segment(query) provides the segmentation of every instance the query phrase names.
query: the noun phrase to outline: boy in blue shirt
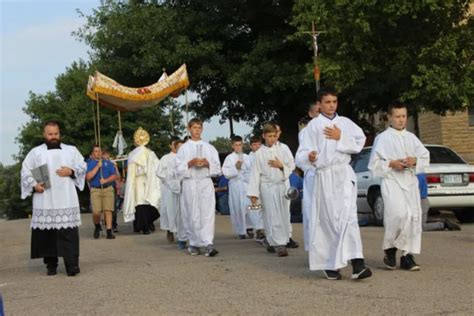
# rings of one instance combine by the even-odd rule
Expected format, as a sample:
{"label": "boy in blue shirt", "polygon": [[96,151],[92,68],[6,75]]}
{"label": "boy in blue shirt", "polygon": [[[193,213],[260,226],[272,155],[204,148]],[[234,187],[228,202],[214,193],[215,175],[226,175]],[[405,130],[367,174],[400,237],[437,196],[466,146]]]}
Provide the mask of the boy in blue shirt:
{"label": "boy in blue shirt", "polygon": [[115,239],[115,237],[112,233],[112,222],[114,206],[114,190],[113,185],[117,177],[115,165],[109,160],[102,159],[102,153],[100,147],[97,145],[93,145],[91,153],[91,158],[87,162],[87,170],[86,179],[89,184],[93,217],[93,221],[95,225],[94,236],[95,240],[99,238],[101,229],[100,220],[102,211],[104,214],[104,218],[107,230],[107,239]]}
{"label": "boy in blue shirt", "polygon": [[428,188],[427,181],[425,173],[417,174],[419,185],[420,196],[421,200],[422,216],[422,231],[437,231],[446,229],[452,231],[456,230],[457,231],[461,230],[460,226],[446,219],[443,221],[439,221],[435,222],[427,223],[428,215],[430,206],[428,198]]}

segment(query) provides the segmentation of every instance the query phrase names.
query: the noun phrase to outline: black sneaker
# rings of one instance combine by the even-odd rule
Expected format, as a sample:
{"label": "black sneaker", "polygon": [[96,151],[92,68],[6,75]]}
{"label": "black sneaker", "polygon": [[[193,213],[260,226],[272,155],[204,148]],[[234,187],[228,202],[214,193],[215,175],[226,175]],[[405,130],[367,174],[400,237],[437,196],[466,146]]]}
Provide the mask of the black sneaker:
{"label": "black sneaker", "polygon": [[406,255],[401,257],[400,260],[400,268],[404,270],[411,271],[418,271],[420,270],[420,266],[417,264],[416,263],[412,254],[408,254]]}
{"label": "black sneaker", "polygon": [[353,259],[351,261],[353,269],[352,275],[352,279],[356,279],[359,280],[367,278],[372,276],[372,272],[369,268],[365,266],[364,259]]}
{"label": "black sneaker", "polygon": [[395,270],[396,268],[396,256],[397,248],[390,248],[384,250],[385,256],[383,259],[383,262],[386,268],[390,270]]}
{"label": "black sneaker", "polygon": [[461,227],[457,224],[446,219],[444,222],[444,228],[449,230],[450,231],[460,231],[461,229]]}
{"label": "black sneaker", "polygon": [[326,279],[331,280],[341,280],[342,278],[341,274],[337,271],[329,270],[325,270],[323,271],[326,278]]}
{"label": "black sneaker", "polygon": [[215,247],[211,244],[206,247],[205,256],[208,257],[213,257],[217,255],[219,253]]}
{"label": "black sneaker", "polygon": [[246,239],[246,235],[239,235],[239,239],[244,240],[242,239]]}
{"label": "black sneaker", "polygon": [[299,246],[299,244],[291,238],[290,237],[289,241],[286,246],[288,248],[298,248]]}
{"label": "black sneaker", "polygon": [[265,238],[265,233],[264,235],[263,230],[260,229],[256,231],[256,235],[255,240],[260,243],[262,243],[263,242]]}
{"label": "black sneaker", "polygon": [[262,245],[266,248],[267,252],[271,253],[275,253],[275,247],[271,246],[266,238],[265,238],[263,242],[262,241]]}
{"label": "black sneaker", "polygon": [[114,239],[116,238],[115,235],[112,234],[112,230],[111,229],[107,229],[107,235],[106,239]]}
{"label": "black sneaker", "polygon": [[246,232],[248,237],[250,238],[254,238],[255,234],[254,236],[254,232],[253,229],[247,229]]}
{"label": "black sneaker", "polygon": [[93,235],[95,239],[98,239],[100,236],[101,228],[100,224],[97,224],[95,228],[94,233]]}
{"label": "black sneaker", "polygon": [[118,232],[118,228],[117,227],[113,227],[113,232],[116,233]]}

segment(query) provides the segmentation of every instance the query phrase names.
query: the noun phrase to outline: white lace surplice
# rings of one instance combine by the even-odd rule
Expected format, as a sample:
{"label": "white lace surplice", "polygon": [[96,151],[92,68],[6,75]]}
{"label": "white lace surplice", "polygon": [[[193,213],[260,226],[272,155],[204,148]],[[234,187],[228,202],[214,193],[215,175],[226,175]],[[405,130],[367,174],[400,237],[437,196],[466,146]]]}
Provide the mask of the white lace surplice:
{"label": "white lace surplice", "polygon": [[[31,224],[31,228],[36,229],[57,229],[77,227],[81,225],[80,210],[76,187],[82,190],[84,186],[87,167],[83,157],[76,147],[64,144],[61,144],[61,149],[56,149],[48,150],[46,145],[44,144],[32,149],[28,154],[22,164],[21,177],[21,197],[24,199],[31,195],[34,187],[37,183],[33,177],[31,171],[36,168],[44,164],[48,165],[51,188],[47,189],[42,193],[33,193],[33,210]],[[56,170],[64,166],[74,170],[75,178],[67,177],[61,177],[56,174]]]}

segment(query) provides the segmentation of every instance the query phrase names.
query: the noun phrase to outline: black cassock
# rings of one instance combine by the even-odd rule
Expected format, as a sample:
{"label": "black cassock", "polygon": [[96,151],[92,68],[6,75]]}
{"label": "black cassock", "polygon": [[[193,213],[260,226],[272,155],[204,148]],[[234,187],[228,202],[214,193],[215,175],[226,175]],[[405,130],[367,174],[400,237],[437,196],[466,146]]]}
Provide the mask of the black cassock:
{"label": "black cassock", "polygon": [[31,259],[40,258],[44,258],[44,263],[48,265],[57,266],[58,257],[63,257],[67,271],[71,267],[77,267],[79,258],[79,238],[78,227],[73,228],[53,229],[32,229],[31,242]]}

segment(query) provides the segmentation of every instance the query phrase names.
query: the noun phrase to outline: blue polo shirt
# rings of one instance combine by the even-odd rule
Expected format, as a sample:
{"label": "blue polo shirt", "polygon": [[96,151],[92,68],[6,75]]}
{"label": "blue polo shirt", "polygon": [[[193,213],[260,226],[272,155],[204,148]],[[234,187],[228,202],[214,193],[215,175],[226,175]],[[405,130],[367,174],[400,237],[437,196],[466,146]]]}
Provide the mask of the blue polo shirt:
{"label": "blue polo shirt", "polygon": [[[89,182],[92,187],[99,188],[101,187],[100,180],[100,178],[106,179],[112,175],[116,175],[116,170],[114,164],[109,160],[103,160],[102,162],[102,166],[98,171],[92,180]],[[87,162],[87,172],[89,172],[96,167],[97,163],[98,165],[98,160],[93,159],[89,159]],[[111,182],[109,183],[104,184],[104,186],[108,186],[114,184]]]}
{"label": "blue polo shirt", "polygon": [[428,197],[428,187],[427,183],[426,174],[422,173],[421,173],[417,175],[419,183],[419,188],[421,200]]}
{"label": "blue polo shirt", "polygon": [[289,177],[290,185],[291,186],[295,188],[299,191],[299,194],[298,199],[302,199],[303,197],[303,178],[299,176],[294,172],[292,172]]}

